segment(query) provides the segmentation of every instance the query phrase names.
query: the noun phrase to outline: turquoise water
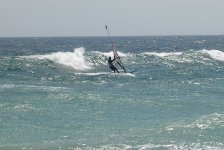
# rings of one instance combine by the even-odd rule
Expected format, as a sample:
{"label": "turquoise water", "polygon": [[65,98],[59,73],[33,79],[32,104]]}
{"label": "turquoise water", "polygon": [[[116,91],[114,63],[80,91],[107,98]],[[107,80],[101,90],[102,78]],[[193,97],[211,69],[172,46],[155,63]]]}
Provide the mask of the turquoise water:
{"label": "turquoise water", "polygon": [[[109,41],[107,37],[59,38],[0,38],[0,149],[35,149],[39,150],[50,149],[135,149],[224,149],[224,100],[224,36],[154,36],[150,37],[112,37]],[[114,74],[108,69],[107,58],[112,55],[110,40],[114,41],[116,47],[128,71],[138,70],[133,73]]]}

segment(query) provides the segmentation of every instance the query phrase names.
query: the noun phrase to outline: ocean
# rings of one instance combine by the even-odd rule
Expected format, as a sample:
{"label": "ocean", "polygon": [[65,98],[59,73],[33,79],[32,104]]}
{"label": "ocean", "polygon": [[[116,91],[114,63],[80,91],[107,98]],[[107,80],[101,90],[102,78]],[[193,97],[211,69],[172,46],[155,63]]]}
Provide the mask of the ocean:
{"label": "ocean", "polygon": [[[43,37],[17,38],[0,38],[0,150],[7,150],[93,150],[138,150],[153,149],[158,150],[189,149],[204,150],[208,149],[217,150],[224,149],[224,35],[216,36],[150,36],[116,37]],[[114,73],[109,70],[107,62],[108,57],[113,55],[111,43],[112,40],[128,73]],[[122,72],[121,68],[115,63],[113,64]]]}

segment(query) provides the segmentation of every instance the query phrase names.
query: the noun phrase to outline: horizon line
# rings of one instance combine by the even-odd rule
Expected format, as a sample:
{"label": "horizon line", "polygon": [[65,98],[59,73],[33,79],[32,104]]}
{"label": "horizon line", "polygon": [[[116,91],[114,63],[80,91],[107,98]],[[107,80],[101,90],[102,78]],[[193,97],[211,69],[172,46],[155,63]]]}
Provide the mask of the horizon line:
{"label": "horizon line", "polygon": [[[114,35],[110,37],[159,37],[157,36],[163,37],[167,36],[167,37],[171,36],[169,37],[174,36],[224,36],[224,34],[188,34],[184,35],[186,34],[180,35],[182,34],[175,34],[177,35],[173,34],[174,35],[170,34],[171,35],[166,34],[168,35]],[[69,38],[76,37],[80,38],[95,37],[108,37],[105,35],[97,35],[81,36],[68,36],[64,35],[60,36],[51,36],[45,35],[47,36],[0,36],[0,38],[56,38],[65,37]]]}

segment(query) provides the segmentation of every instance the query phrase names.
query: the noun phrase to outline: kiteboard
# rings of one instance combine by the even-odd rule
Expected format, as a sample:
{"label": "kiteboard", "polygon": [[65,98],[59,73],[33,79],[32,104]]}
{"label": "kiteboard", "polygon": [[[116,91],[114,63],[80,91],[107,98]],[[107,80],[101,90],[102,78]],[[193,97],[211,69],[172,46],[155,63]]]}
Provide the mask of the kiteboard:
{"label": "kiteboard", "polygon": [[135,77],[135,75],[131,73],[127,72],[129,73],[121,73],[107,72],[92,72],[84,73],[86,72],[80,73],[77,72],[73,74],[77,76],[89,77],[93,77],[104,76],[102,77],[106,76],[104,77],[111,76],[126,77]]}

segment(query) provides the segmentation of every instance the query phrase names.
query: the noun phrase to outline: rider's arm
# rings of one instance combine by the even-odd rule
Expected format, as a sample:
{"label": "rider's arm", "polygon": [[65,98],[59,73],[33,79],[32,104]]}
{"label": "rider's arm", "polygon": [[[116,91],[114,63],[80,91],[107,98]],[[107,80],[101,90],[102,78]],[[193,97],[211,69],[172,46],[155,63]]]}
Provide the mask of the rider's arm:
{"label": "rider's arm", "polygon": [[114,59],[113,58],[112,63],[115,59],[116,60],[115,56]]}

